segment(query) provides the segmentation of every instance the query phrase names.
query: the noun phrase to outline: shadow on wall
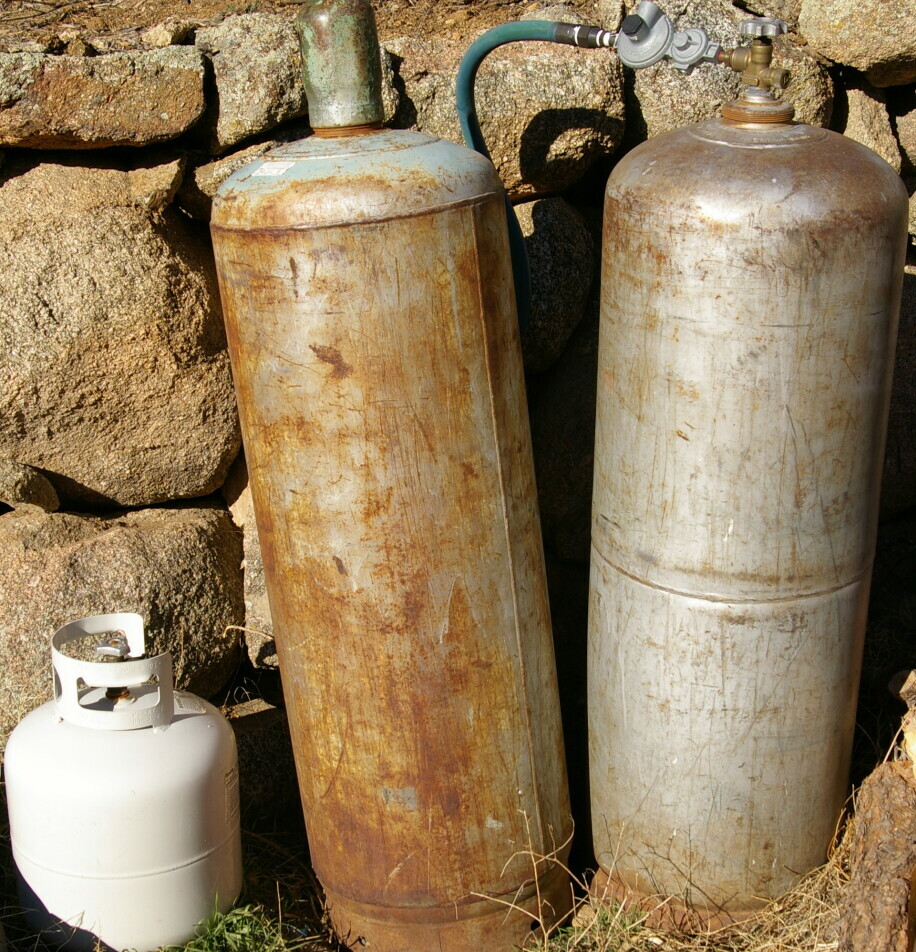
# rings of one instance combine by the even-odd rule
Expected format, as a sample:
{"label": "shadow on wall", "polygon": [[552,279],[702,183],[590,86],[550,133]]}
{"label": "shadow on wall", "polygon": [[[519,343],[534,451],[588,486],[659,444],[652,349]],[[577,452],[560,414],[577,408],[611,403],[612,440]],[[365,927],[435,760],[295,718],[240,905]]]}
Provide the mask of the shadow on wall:
{"label": "shadow on wall", "polygon": [[405,81],[401,74],[401,68],[404,61],[403,57],[398,56],[387,50],[392,72],[392,83],[397,96],[398,103],[396,111],[391,121],[385,124],[398,129],[408,129],[416,127],[418,112],[415,104],[408,94]]}
{"label": "shadow on wall", "polygon": [[565,159],[552,157],[554,150],[553,146],[563,138],[575,134],[577,130],[596,130],[601,138],[591,138],[585,148],[596,157],[604,154],[602,141],[607,140],[616,142],[622,137],[624,125],[622,120],[608,115],[599,110],[568,108],[543,110],[535,115],[522,134],[520,144],[520,170],[523,181],[532,185],[538,190],[557,191],[557,183],[562,183],[561,188],[571,186],[580,175],[582,170],[581,155]]}

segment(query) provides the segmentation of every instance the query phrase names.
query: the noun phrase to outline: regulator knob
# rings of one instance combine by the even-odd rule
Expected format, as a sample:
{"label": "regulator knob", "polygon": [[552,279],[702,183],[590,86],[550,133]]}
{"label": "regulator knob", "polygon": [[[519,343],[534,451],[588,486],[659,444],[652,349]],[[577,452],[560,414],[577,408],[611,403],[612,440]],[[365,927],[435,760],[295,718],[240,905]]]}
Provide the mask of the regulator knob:
{"label": "regulator knob", "polygon": [[760,17],[743,20],[739,25],[739,31],[742,36],[757,37],[773,37],[788,33],[788,26],[786,22],[777,18]]}
{"label": "regulator knob", "polygon": [[645,24],[642,18],[637,14],[630,14],[624,18],[620,29],[622,33],[629,37],[635,36]]}

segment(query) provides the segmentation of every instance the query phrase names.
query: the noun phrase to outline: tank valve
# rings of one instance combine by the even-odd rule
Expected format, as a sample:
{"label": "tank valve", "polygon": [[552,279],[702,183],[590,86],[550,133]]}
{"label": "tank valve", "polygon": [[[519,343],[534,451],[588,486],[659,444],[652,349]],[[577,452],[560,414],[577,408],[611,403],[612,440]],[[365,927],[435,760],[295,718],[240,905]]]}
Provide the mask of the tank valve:
{"label": "tank valve", "polygon": [[740,35],[753,38],[751,44],[734,49],[719,51],[718,62],[740,73],[744,88],[738,100],[722,106],[722,117],[730,121],[760,123],[792,121],[795,108],[789,103],[776,98],[773,94],[787,87],[791,77],[790,70],[771,66],[773,54],[773,37],[786,33],[789,28],[783,20],[762,17],[745,20],[739,25]]}
{"label": "tank valve", "polygon": [[785,22],[778,19],[761,17],[742,21],[739,27],[740,35],[754,37],[750,46],[743,46],[730,50],[720,50],[718,56],[719,62],[742,74],[741,78],[745,85],[767,91],[784,89],[789,83],[791,77],[790,70],[770,66],[773,55],[772,37],[787,33],[788,28]]}
{"label": "tank valve", "polygon": [[[105,633],[101,640],[96,643],[94,647],[95,653],[102,662],[121,662],[128,658],[130,651],[129,643],[125,632],[120,630]],[[132,700],[132,696],[128,688],[124,686],[113,686],[106,689],[106,699],[115,702],[121,702]]]}
{"label": "tank valve", "polygon": [[130,648],[126,634],[120,630],[105,633],[103,638],[94,645],[94,650],[102,661],[119,661],[128,657],[130,653]]}

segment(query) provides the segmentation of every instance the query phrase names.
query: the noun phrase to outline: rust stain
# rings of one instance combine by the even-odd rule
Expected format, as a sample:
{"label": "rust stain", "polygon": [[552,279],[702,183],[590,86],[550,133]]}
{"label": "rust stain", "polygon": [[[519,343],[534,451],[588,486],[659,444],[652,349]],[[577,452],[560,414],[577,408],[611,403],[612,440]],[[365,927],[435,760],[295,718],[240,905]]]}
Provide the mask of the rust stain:
{"label": "rust stain", "polygon": [[[694,384],[687,381],[680,377],[676,377],[674,382],[677,395],[693,401],[698,402],[700,398],[700,394],[698,389]],[[678,337],[674,336],[672,339],[676,341]]]}
{"label": "rust stain", "polygon": [[[508,277],[502,273],[505,207],[496,197],[482,212],[458,208],[443,216],[273,234],[213,230],[219,250],[240,280],[223,280],[255,504],[262,527],[265,563],[313,861],[339,929],[400,949],[449,948],[504,948],[528,936],[530,922],[524,914],[509,928],[499,904],[482,903],[478,914],[471,892],[508,896],[524,910],[547,894],[557,910],[567,903],[566,874],[514,855],[530,834],[539,853],[567,839],[562,740],[552,684],[549,616],[537,519],[518,338]],[[391,268],[389,248],[409,244],[414,251]],[[455,921],[455,908],[472,905],[474,916]],[[353,374],[362,387],[328,386]],[[431,318],[442,333],[422,333]]]}
{"label": "rust stain", "polygon": [[[863,196],[876,188],[877,173],[845,174],[850,193],[833,199],[840,163],[825,155],[775,158],[775,150],[730,150],[727,177],[705,159],[714,146],[683,150],[653,153],[669,163],[665,185],[630,174],[624,159],[608,187],[599,402],[601,464],[596,471],[593,571],[600,570],[589,632],[614,678],[600,698],[602,737],[591,804],[607,829],[595,843],[597,857],[613,855],[615,876],[623,871],[666,892],[740,909],[744,900],[786,887],[787,858],[826,841],[830,831],[813,810],[786,818],[753,783],[770,737],[779,737],[779,769],[832,797],[818,773],[848,712],[847,691],[825,687],[855,674],[855,639],[861,637],[862,597],[846,584],[862,564],[876,479],[869,457],[880,412],[881,376],[891,308],[888,208]],[[669,825],[658,821],[673,798],[645,796],[639,779],[670,740],[657,727],[679,731],[673,717],[685,717],[690,743],[702,744],[702,767],[684,787],[683,802],[695,799],[698,788],[722,811],[720,776],[705,764],[729,764],[733,737],[709,729],[700,697],[717,717],[753,726],[755,760],[742,778],[754,792],[729,808],[729,822],[710,816],[704,839],[682,833],[707,819],[686,809]],[[601,559],[609,555],[664,588],[665,641],[654,634],[663,605],[657,593],[604,575]],[[773,162],[811,193],[780,197]],[[633,710],[660,712],[642,735],[632,726]],[[691,597],[721,599],[701,614]],[[805,723],[789,747],[787,724]],[[683,685],[668,674],[675,660],[687,657],[677,668]],[[619,519],[623,529],[613,531],[602,510]],[[784,756],[804,745],[812,756]],[[822,725],[806,713],[817,706]],[[670,436],[692,444],[680,449]]]}
{"label": "rust stain", "polygon": [[339,350],[331,346],[311,344],[309,348],[320,360],[330,365],[334,368],[331,375],[332,379],[343,379],[347,377],[351,374],[353,369],[351,365],[345,362]]}

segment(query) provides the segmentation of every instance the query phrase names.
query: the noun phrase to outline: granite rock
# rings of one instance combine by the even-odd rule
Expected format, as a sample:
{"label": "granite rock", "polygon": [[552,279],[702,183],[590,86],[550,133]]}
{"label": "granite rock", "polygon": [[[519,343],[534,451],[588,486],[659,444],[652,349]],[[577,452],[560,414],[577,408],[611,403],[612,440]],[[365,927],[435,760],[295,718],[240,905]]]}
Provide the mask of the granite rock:
{"label": "granite rock", "polygon": [[0,516],[0,625],[0,737],[4,738],[26,712],[50,698],[50,635],[63,624],[86,615],[123,611],[137,611],[146,621],[148,650],[152,653],[170,650],[177,686],[206,697],[213,696],[231,676],[239,658],[237,629],[243,618],[241,539],[226,511],[213,508],[154,508],[101,517],[70,513],[12,512]]}
{"label": "granite rock", "polygon": [[895,172],[901,172],[901,155],[899,146],[892,127],[883,92],[864,81],[848,83],[845,90],[846,100],[845,120],[838,130],[848,137],[868,147],[891,165]]}
{"label": "granite rock", "polygon": [[555,197],[537,200],[514,207],[526,244],[531,272],[531,307],[527,327],[522,337],[522,348],[526,372],[542,373],[556,361],[582,316],[592,283],[595,269],[595,252],[590,234],[581,217],[571,205],[562,198]]}
{"label": "granite rock", "polygon": [[174,185],[174,168],[119,170],[50,163],[35,166],[0,185],[0,271],[5,275],[0,287],[0,455],[43,470],[66,505],[133,506],[204,495],[219,488],[241,442],[211,252],[207,238],[174,210],[150,211]]}
{"label": "granite rock", "polygon": [[97,148],[124,145],[146,145],[176,138],[197,123],[204,110],[204,63],[200,53],[192,48],[170,47],[158,50],[125,52],[98,56],[55,56],[34,52],[0,53],[0,145],[46,149]]}
{"label": "granite rock", "polygon": [[207,116],[210,149],[215,154],[221,154],[236,144],[307,112],[307,101],[301,75],[301,60],[298,37],[292,20],[274,14],[249,13],[228,17],[217,25],[198,30],[195,36],[196,47],[207,56],[212,66],[215,89],[214,105]]}
{"label": "granite rock", "polygon": [[250,662],[257,669],[263,668],[276,669],[279,665],[273,631],[273,625],[267,596],[263,562],[250,487],[244,457],[240,456],[232,468],[221,492],[227,503],[234,523],[242,533],[244,550],[244,576],[245,618],[243,638]]}
{"label": "granite rock", "polygon": [[39,470],[8,459],[0,459],[0,502],[14,509],[35,508],[48,512],[56,511],[59,506],[59,501],[52,484]]}
{"label": "granite rock", "polygon": [[884,87],[904,84],[916,80],[916,0],[806,0],[802,0],[798,27],[814,52],[833,61],[862,71],[873,85]]}

